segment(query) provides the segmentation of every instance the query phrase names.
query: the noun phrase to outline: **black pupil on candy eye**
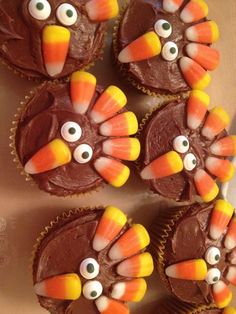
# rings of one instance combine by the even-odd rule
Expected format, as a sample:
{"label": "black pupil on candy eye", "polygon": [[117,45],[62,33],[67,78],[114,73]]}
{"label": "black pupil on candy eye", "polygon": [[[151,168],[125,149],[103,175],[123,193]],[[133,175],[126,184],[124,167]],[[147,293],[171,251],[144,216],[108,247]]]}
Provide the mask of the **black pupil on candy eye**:
{"label": "black pupil on candy eye", "polygon": [[218,277],[214,277],[213,280],[213,282],[217,282],[219,280]]}
{"label": "black pupil on candy eye", "polygon": [[92,291],[91,293],[91,297],[93,297],[93,298],[97,296],[97,292],[96,291]]}
{"label": "black pupil on candy eye", "polygon": [[171,26],[170,25],[169,23],[163,23],[163,25],[162,26],[164,30],[169,30]]}
{"label": "black pupil on candy eye", "polygon": [[92,274],[95,270],[94,265],[90,263],[87,265],[87,269],[88,273]]}
{"label": "black pupil on candy eye", "polygon": [[69,128],[68,132],[70,133],[68,134],[74,135],[76,133],[76,129],[74,127],[70,127],[72,128]]}
{"label": "black pupil on candy eye", "polygon": [[[187,147],[188,145],[188,143],[185,139],[183,142],[183,146]],[[172,49],[172,48],[171,47],[171,49]],[[174,49],[175,49],[175,48],[174,47]]]}
{"label": "black pupil on candy eye", "polygon": [[36,6],[37,9],[41,11],[42,10],[44,9],[44,4],[42,2],[38,2]]}
{"label": "black pupil on candy eye", "polygon": [[70,19],[73,15],[73,11],[69,9],[69,10],[66,11],[66,14]]}
{"label": "black pupil on candy eye", "polygon": [[84,159],[88,159],[89,157],[89,153],[87,152],[83,152],[82,155],[83,160]]}
{"label": "black pupil on candy eye", "polygon": [[197,163],[195,159],[192,160],[193,165],[197,165],[195,164]]}
{"label": "black pupil on candy eye", "polygon": [[215,260],[218,261],[220,260],[220,256],[218,254],[215,256]]}
{"label": "black pupil on candy eye", "polygon": [[170,49],[170,53],[173,54],[177,53],[176,52],[176,48],[175,47],[171,47]]}

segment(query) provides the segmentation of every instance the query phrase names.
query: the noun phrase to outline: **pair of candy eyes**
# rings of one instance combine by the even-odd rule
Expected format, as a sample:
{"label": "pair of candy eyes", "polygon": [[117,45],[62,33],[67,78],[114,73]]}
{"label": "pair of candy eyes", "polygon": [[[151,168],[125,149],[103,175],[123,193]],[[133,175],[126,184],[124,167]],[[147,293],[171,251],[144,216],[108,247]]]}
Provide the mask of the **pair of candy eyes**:
{"label": "pair of candy eyes", "polygon": [[[178,55],[178,48],[176,44],[174,42],[170,41],[166,43],[165,43],[162,49],[162,56],[165,60],[170,61],[172,61],[176,59]],[[167,38],[171,35],[172,31],[172,27],[170,23],[167,21],[163,19],[161,19],[156,22],[154,26],[155,31],[160,37]]]}
{"label": "pair of candy eyes", "polygon": [[[51,7],[50,3],[46,0],[31,0],[29,3],[28,8],[31,16],[36,19],[39,20],[45,20],[50,16],[51,12]],[[68,3],[63,3],[57,8],[56,15],[58,19],[63,25],[67,26],[71,26],[76,23],[78,16],[77,12],[75,8],[75,7]]]}
{"label": "pair of candy eyes", "polygon": [[[206,262],[209,264],[214,266],[215,265],[219,263],[221,256],[220,250],[216,247],[211,247],[206,251],[205,258]],[[217,268],[210,268],[205,279],[208,284],[214,284],[220,280],[221,274],[220,270]]]}
{"label": "pair of candy eyes", "polygon": [[[190,146],[189,144],[189,140],[185,136],[181,135],[181,136],[176,137],[173,142],[173,146],[176,151],[183,154],[187,152],[188,151]],[[184,165],[184,168],[189,171],[192,171],[197,165],[197,160],[195,155],[191,153],[190,153],[185,156],[183,161]]]}
{"label": "pair of candy eyes", "polygon": [[[81,138],[82,134],[82,130],[79,124],[78,123],[69,121],[69,122],[64,123],[64,124],[61,129],[61,134],[64,140],[65,140],[72,143],[77,141]],[[90,161],[93,155],[93,150],[90,145],[86,144],[81,144],[75,149],[74,154],[73,154],[76,161],[81,164],[86,163]]]}
{"label": "pair of candy eyes", "polygon": [[83,289],[83,294],[86,299],[93,300],[97,298],[102,294],[103,290],[102,284],[99,281],[95,280],[91,280],[98,276],[100,267],[96,260],[92,258],[87,258],[81,263],[80,268],[80,273],[85,279],[90,280],[84,284]]}

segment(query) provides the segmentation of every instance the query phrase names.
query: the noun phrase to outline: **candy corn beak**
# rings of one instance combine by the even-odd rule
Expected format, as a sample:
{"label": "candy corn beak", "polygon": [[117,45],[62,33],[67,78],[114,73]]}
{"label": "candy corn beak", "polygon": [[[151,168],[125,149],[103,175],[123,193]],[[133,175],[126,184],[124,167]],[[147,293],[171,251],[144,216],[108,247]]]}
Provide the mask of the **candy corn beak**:
{"label": "candy corn beak", "polygon": [[161,156],[157,159],[152,162],[148,165],[142,170],[141,175],[142,179],[148,180],[153,179],[158,179],[172,175],[173,175],[182,171],[183,169],[183,162],[179,154],[174,151],[171,151]]}
{"label": "candy corn beak", "polygon": [[161,53],[161,44],[160,40],[158,36],[155,32],[151,31],[143,35],[132,42],[121,51],[118,57],[118,60],[122,63],[127,63],[145,60],[149,59],[158,55]]}
{"label": "candy corn beak", "polygon": [[173,278],[186,280],[190,280],[199,281],[204,280],[207,274],[207,267],[206,262],[202,259],[191,260],[172,265],[166,268],[165,272],[168,277]]}
{"label": "candy corn beak", "polygon": [[43,281],[36,284],[35,284],[34,288],[35,292],[37,295],[56,299],[61,300],[75,300],[79,298],[81,294],[81,281],[78,275],[74,273],[70,273],[72,274],[68,274],[56,276],[49,278]]}
{"label": "candy corn beak", "polygon": [[47,73],[52,77],[54,77],[62,72],[65,64],[69,48],[70,38],[70,31],[66,28],[61,26],[51,25],[45,27],[43,31],[42,38],[42,46],[43,56]]}
{"label": "candy corn beak", "polygon": [[24,168],[26,173],[31,174],[37,174],[45,172],[66,164],[70,162],[71,160],[71,154],[70,150],[66,144],[61,140],[60,139],[56,139],[51,142],[39,150],[26,164]]}

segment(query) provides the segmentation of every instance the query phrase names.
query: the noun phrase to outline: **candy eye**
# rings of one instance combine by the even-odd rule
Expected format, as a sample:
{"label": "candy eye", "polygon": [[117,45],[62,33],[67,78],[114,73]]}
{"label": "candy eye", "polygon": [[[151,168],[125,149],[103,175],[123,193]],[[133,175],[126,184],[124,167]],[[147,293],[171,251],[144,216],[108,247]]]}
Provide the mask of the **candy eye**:
{"label": "candy eye", "polygon": [[62,126],[61,130],[61,134],[64,139],[68,142],[74,142],[78,141],[81,137],[82,133],[82,130],[78,123],[72,122],[67,122]]}
{"label": "candy eye", "polygon": [[76,23],[78,17],[76,9],[70,4],[66,3],[64,3],[58,7],[57,12],[56,14],[58,19],[62,24],[66,26],[70,26]]}
{"label": "candy eye", "polygon": [[99,265],[95,259],[91,258],[87,258],[81,263],[80,268],[80,272],[82,276],[86,279],[92,279],[96,277],[99,273],[100,266]]}
{"label": "candy eye", "polygon": [[216,283],[220,280],[221,274],[220,270],[217,268],[213,268],[209,270],[207,274],[206,279],[205,279],[207,283],[211,285]]}
{"label": "candy eye", "polygon": [[156,22],[154,27],[155,31],[160,37],[167,38],[171,35],[172,31],[172,27],[170,23],[167,21],[163,19],[161,19]]}
{"label": "candy eye", "polygon": [[86,299],[92,300],[96,299],[102,294],[103,290],[102,284],[98,281],[88,281],[83,287],[83,294]]}
{"label": "candy eye", "polygon": [[91,147],[92,146],[90,146],[86,144],[81,144],[75,149],[74,153],[74,157],[77,162],[82,164],[86,163],[90,161],[93,155],[93,151]]}
{"label": "candy eye", "polygon": [[189,143],[188,139],[184,136],[181,135],[181,136],[176,137],[173,142],[173,146],[176,151],[180,153],[186,153],[189,149]]}
{"label": "candy eye", "polygon": [[46,0],[32,0],[29,2],[28,9],[29,11],[31,16],[36,19],[39,20],[45,20],[50,16],[51,12],[51,7],[48,1]]}
{"label": "candy eye", "polygon": [[187,154],[184,158],[183,163],[184,161],[184,168],[189,171],[192,171],[197,165],[197,160],[194,154],[191,153]]}
{"label": "candy eye", "polygon": [[162,56],[165,60],[170,61],[172,61],[176,59],[178,55],[178,49],[177,45],[173,42],[167,42],[163,47],[162,52]]}
{"label": "candy eye", "polygon": [[219,263],[221,256],[220,250],[216,247],[210,247],[206,252],[205,257],[206,261],[211,265],[215,265],[215,264]]}

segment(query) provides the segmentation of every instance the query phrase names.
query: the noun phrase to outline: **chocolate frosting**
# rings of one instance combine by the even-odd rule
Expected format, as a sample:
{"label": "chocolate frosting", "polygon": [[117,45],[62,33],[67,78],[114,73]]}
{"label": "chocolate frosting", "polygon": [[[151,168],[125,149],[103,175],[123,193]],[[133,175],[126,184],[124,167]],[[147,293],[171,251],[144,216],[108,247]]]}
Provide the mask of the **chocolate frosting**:
{"label": "chocolate frosting", "polygon": [[[79,211],[68,217],[69,218],[60,219],[58,223],[51,228],[40,243],[35,256],[33,268],[33,278],[34,284],[56,275],[70,273],[76,273],[80,276],[82,287],[86,281],[80,274],[79,269],[81,262],[87,258],[94,258],[100,266],[100,272],[96,279],[103,285],[103,294],[109,297],[111,292],[112,285],[117,282],[127,279],[117,274],[116,269],[117,262],[111,261],[108,256],[108,252],[112,245],[128,228],[127,223],[120,233],[108,247],[98,253],[93,250],[92,246],[92,242],[95,232],[104,210],[102,207],[95,210]],[[80,299],[73,301],[63,301],[50,298],[38,297],[40,304],[52,314],[99,314],[93,300],[88,300],[81,294]]]}
{"label": "chocolate frosting", "polygon": [[[171,41],[177,44],[179,51],[178,58],[173,61],[167,61],[162,58],[161,54],[155,57],[146,60],[124,64],[121,65],[126,71],[128,76],[133,78],[138,83],[155,92],[162,93],[169,93],[176,94],[190,90],[190,88],[184,79],[178,64],[178,59],[186,54],[185,47],[189,42],[185,35],[185,30],[193,24],[184,24],[179,17],[181,10],[173,14],[165,12],[162,7],[163,0],[131,0],[124,14],[119,27],[117,42],[119,52],[125,47],[136,39],[149,31],[153,31],[156,22],[161,19],[165,19],[172,25],[173,31],[169,38],[164,38],[160,37],[162,47],[167,42]],[[189,1],[185,0],[183,5]]]}
{"label": "chocolate frosting", "polygon": [[[93,150],[93,157],[88,163],[82,164],[75,161],[73,157],[70,163],[52,170],[32,176],[40,188],[49,193],[60,196],[65,196],[80,193],[87,192],[97,187],[102,184],[103,180],[95,170],[93,166],[93,161],[102,154],[102,141],[106,138],[98,134],[99,126],[91,121],[89,117],[89,112],[85,115],[81,115],[74,112],[69,93],[69,85],[61,83],[56,85],[49,83],[44,83],[35,93],[31,100],[28,103],[19,120],[16,135],[16,148],[20,161],[23,165],[41,148],[56,138],[62,139],[61,132],[61,128],[64,123],[70,121],[78,123],[82,130],[82,137],[77,141],[72,143],[66,142],[66,145],[70,148],[72,156],[75,148],[81,144],[89,144]],[[102,92],[102,88],[97,86],[97,91],[91,103],[91,107]]]}
{"label": "chocolate frosting", "polygon": [[[227,269],[231,264],[228,258],[228,251],[224,246],[223,241],[224,243],[225,232],[218,241],[213,241],[209,236],[209,222],[212,210],[214,207],[214,203],[203,205],[197,203],[188,207],[182,217],[174,225],[167,239],[164,252],[164,268],[182,261],[196,259],[205,259],[205,254],[208,248],[212,246],[219,248],[221,255],[220,262],[214,266],[207,264],[208,270],[216,266],[221,272],[221,279],[227,283],[228,283],[225,277]],[[208,305],[214,302],[211,287],[206,281],[190,281],[177,279],[166,277],[170,290],[176,297],[185,302]]]}
{"label": "chocolate frosting", "polygon": [[149,164],[154,160],[166,153],[173,150],[173,140],[178,136],[183,135],[189,139],[190,147],[186,154],[180,154],[182,160],[187,153],[193,153],[197,160],[197,167],[191,171],[185,169],[180,173],[164,178],[152,180],[146,180],[154,192],[177,201],[186,201],[193,200],[197,194],[193,178],[198,168],[204,168],[206,158],[212,155],[209,148],[214,141],[226,135],[226,131],[221,132],[213,141],[206,138],[201,135],[201,130],[204,123],[195,131],[190,130],[187,126],[187,116],[186,107],[187,101],[182,100],[169,103],[154,112],[145,124],[141,137],[142,150],[141,163],[142,168]]}
{"label": "chocolate frosting", "polygon": [[[36,78],[51,79],[46,71],[42,54],[42,40],[41,42],[43,28],[47,25],[61,25],[56,17],[56,10],[61,4],[66,2],[62,0],[49,0],[52,10],[50,17],[45,21],[36,20],[30,14],[28,8],[29,0],[0,0],[0,55],[7,63],[15,68],[20,72],[27,76]],[[99,56],[103,43],[105,28],[105,24],[90,21],[85,9],[85,5],[88,0],[71,0],[70,4],[76,8],[78,16],[78,20],[74,25],[65,27],[71,32],[70,46],[63,72],[53,78],[63,77],[68,75],[77,69],[83,68],[92,62]]]}

